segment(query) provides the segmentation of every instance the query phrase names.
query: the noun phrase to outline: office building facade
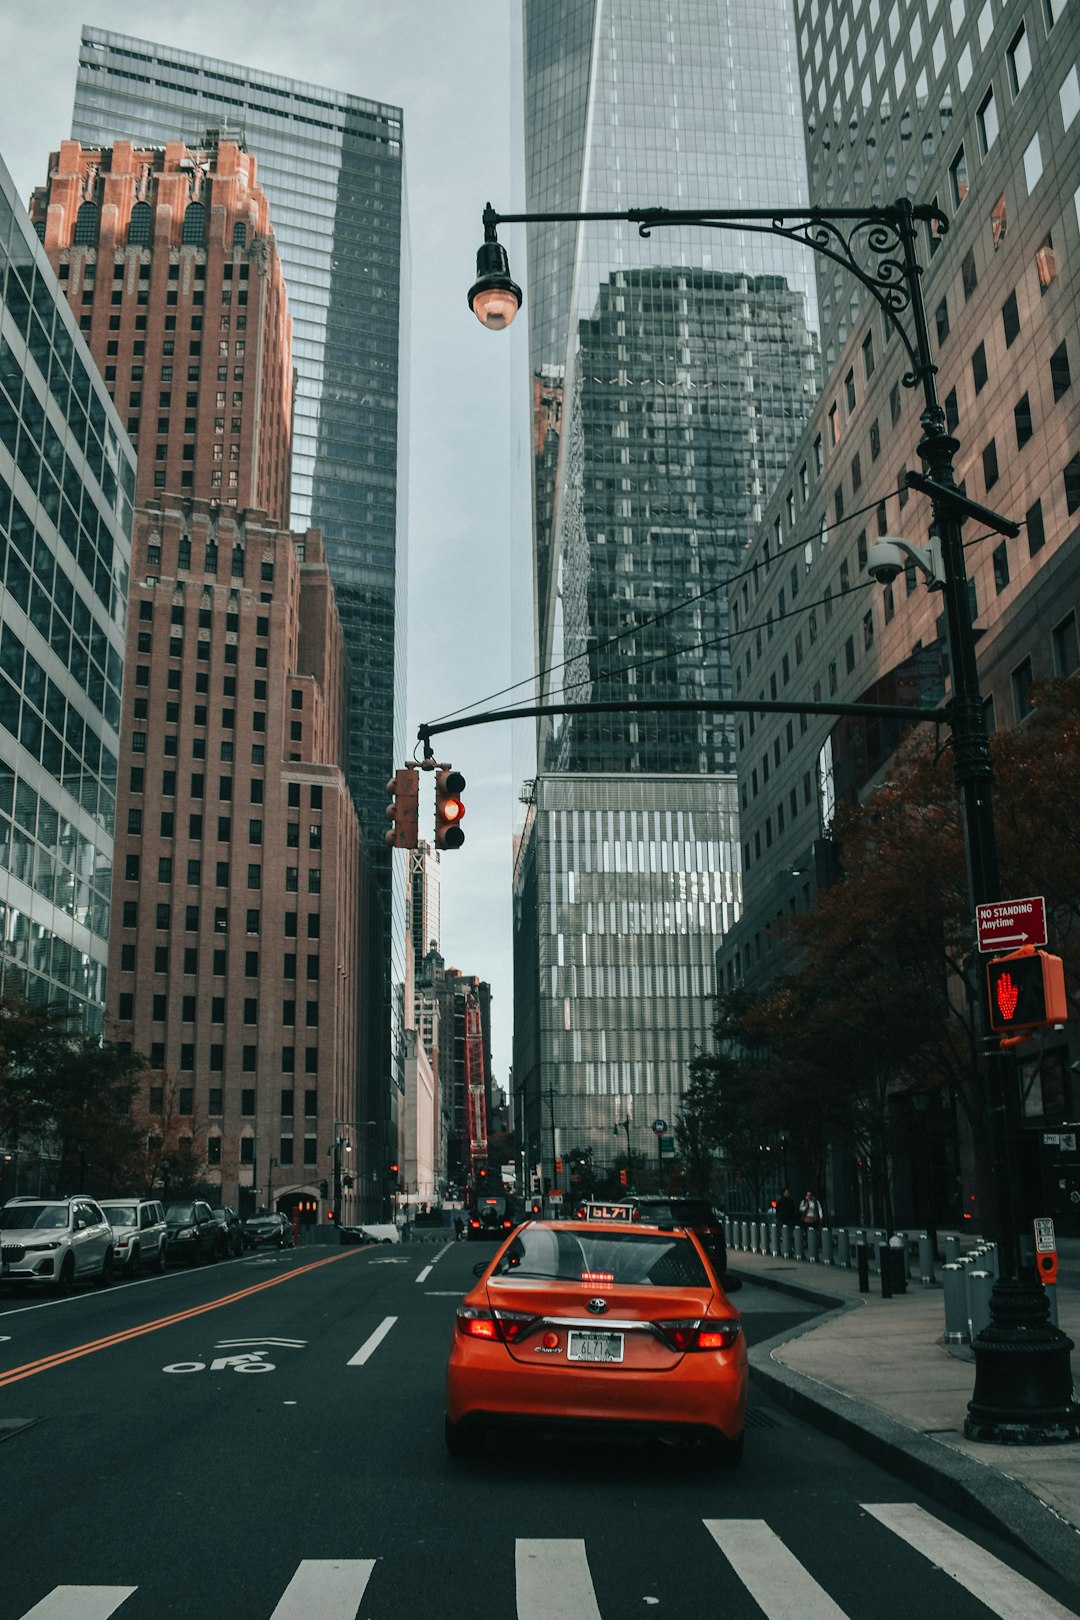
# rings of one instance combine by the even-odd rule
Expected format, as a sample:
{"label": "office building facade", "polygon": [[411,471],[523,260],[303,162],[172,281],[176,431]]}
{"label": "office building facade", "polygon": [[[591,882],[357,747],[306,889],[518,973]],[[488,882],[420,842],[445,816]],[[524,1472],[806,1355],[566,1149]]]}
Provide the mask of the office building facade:
{"label": "office building facade", "polygon": [[[1023,525],[1018,539],[964,527],[980,682],[992,731],[1024,723],[1033,679],[1080,672],[1080,573],[1075,544],[1080,527],[1080,397],[1077,393],[1080,235],[1080,16],[1046,2],[976,7],[917,0],[901,7],[797,7],[813,200],[838,206],[863,206],[900,196],[937,203],[951,218],[945,237],[924,234],[922,286],[948,429],[957,439],[956,474],[970,496]],[[919,468],[921,391],[904,388],[905,358],[874,303],[850,291],[828,308],[833,269],[826,265],[822,296],[823,342],[835,358],[825,392],[745,559],[745,577],[731,595],[736,690],[816,700],[940,704],[951,692],[941,599],[912,565],[884,590],[864,573],[868,546],[886,533],[926,546],[930,503],[904,487],[905,470]],[[766,716],[740,722],[738,766],[746,914],[720,954],[723,982],[758,987],[785,967],[782,918],[812,906],[817,889],[835,876],[828,828],[837,802],[860,800],[885,778],[901,736],[895,724]],[[1049,1034],[1043,1061],[1061,1080],[1045,1089],[1075,1118],[1068,1039]],[[1057,1119],[1030,1114],[1031,1128],[1051,1130]],[[1047,1176],[1048,1197],[1063,1179]]]}
{"label": "office building facade", "polygon": [[[580,1139],[566,1145],[611,1159],[612,1126],[632,1113],[671,1116],[688,1079],[688,1060],[707,1032],[717,928],[730,926],[737,909],[737,843],[730,814],[734,744],[730,721],[699,707],[730,695],[725,587],[817,395],[813,267],[794,245],[763,234],[661,226],[643,238],[633,224],[608,221],[529,226],[527,298],[533,390],[533,581],[538,695],[550,702],[640,701],[641,713],[545,721],[538,731],[538,777],[529,785],[515,881],[515,1114],[523,1097],[529,1143],[550,1141],[550,1098],[557,1092]],[[527,209],[540,212],[621,211],[640,206],[731,209],[806,202],[793,17],[781,0],[762,8],[700,0],[669,8],[616,0],[524,0]],[[581,908],[573,893],[601,849],[625,863],[634,898],[599,917],[596,893]],[[621,984],[647,978],[674,986],[673,1001],[622,993]],[[657,714],[651,705],[682,701],[697,710]]]}
{"label": "office building facade", "polygon": [[0,164],[0,547],[3,553],[0,631],[0,990],[68,1012],[72,1033],[98,1036],[104,1030],[117,808],[121,707],[135,472],[135,454],[6,169]]}
{"label": "office building facade", "polygon": [[293,359],[296,373],[291,512],[281,520],[300,532],[319,527],[330,559],[351,668],[349,771],[369,858],[383,858],[385,782],[403,752],[406,544],[404,434],[407,376],[405,191],[401,109],[88,26],[82,33],[72,126],[74,140],[112,146],[118,139],[155,146],[180,139],[197,148],[210,128],[242,135],[269,199],[294,328]]}
{"label": "office building facade", "polygon": [[[254,159],[234,140],[212,147],[88,148],[66,141],[33,199],[33,219],[100,368],[138,442],[139,460],[123,701],[109,993],[110,1035],[147,1057],[154,1073],[146,1107],[163,1141],[188,1142],[223,1202],[246,1209],[319,1197],[337,1121],[357,1117],[357,912],[363,893],[357,818],[344,773],[347,723],[346,658],[327,559],[318,531],[286,530],[292,376],[284,283]],[[358,1185],[348,1207],[359,1210],[366,1188]]]}

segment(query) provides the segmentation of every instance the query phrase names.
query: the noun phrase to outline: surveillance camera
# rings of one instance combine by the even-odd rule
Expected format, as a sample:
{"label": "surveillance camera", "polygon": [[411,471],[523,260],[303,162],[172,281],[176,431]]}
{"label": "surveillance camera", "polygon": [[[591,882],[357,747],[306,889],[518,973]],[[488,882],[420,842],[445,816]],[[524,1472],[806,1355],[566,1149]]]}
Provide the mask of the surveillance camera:
{"label": "surveillance camera", "polygon": [[905,568],[907,560],[903,549],[895,542],[885,538],[870,546],[867,553],[866,570],[875,581],[884,586],[892,583]]}

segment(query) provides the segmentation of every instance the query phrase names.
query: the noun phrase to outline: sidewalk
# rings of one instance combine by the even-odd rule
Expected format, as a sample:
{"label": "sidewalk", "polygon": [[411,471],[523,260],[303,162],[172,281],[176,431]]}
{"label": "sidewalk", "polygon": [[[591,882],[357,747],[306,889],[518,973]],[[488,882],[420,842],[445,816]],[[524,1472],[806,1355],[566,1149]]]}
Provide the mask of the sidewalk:
{"label": "sidewalk", "polygon": [[[751,1377],[776,1401],[834,1435],[915,1486],[1013,1540],[1080,1585],[1080,1442],[1038,1447],[997,1446],[967,1441],[962,1430],[976,1373],[969,1345],[945,1346],[943,1288],[909,1280],[906,1293],[882,1299],[879,1278],[871,1272],[869,1294],[859,1294],[857,1271],[736,1249],[729,1251],[729,1274],[827,1306],[831,1314],[750,1350]],[[1059,1324],[1078,1348],[1072,1354],[1074,1378],[1080,1377],[1080,1241],[1061,1243],[1062,1274],[1058,1292]]]}

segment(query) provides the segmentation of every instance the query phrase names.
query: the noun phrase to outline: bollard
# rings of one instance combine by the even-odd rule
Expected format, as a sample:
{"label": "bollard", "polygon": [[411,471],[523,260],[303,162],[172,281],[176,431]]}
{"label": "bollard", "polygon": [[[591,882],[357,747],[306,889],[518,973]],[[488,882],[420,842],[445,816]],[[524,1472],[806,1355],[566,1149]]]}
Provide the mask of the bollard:
{"label": "bollard", "polygon": [[969,1337],[966,1295],[966,1269],[958,1262],[946,1262],[943,1267],[942,1281],[945,1317],[945,1331],[944,1338],[946,1343],[967,1343]]}
{"label": "bollard", "polygon": [[780,1228],[778,1224],[774,1222],[770,1228],[770,1254],[774,1257],[779,1257],[780,1253]]}
{"label": "bollard", "polygon": [[881,1248],[888,1243],[888,1233],[882,1229],[875,1229],[869,1236],[869,1242],[873,1252],[879,1273],[882,1269]]}
{"label": "bollard", "polygon": [[820,1234],[821,1245],[820,1258],[822,1264],[831,1266],[833,1262],[833,1249],[834,1235],[830,1229],[823,1227]]}
{"label": "bollard", "polygon": [[869,1246],[864,1242],[860,1241],[856,1247],[856,1251],[858,1270],[858,1280],[859,1292],[869,1292]]}
{"label": "bollard", "polygon": [[792,1229],[792,1246],[793,1256],[795,1260],[800,1261],[804,1258],[804,1234],[802,1228],[797,1226]]}
{"label": "bollard", "polygon": [[992,1272],[984,1269],[969,1269],[967,1273],[967,1305],[969,1338],[973,1343],[981,1331],[991,1323],[990,1305],[990,1297],[995,1280]]}
{"label": "bollard", "polygon": [[819,1257],[820,1241],[820,1235],[817,1229],[811,1225],[806,1232],[806,1259],[812,1263],[817,1263]]}
{"label": "bollard", "polygon": [[780,1244],[781,1246],[781,1254],[783,1258],[788,1259],[792,1258],[792,1229],[786,1225],[781,1228]]}
{"label": "bollard", "polygon": [[750,1247],[749,1222],[744,1219],[741,1223],[741,1241],[740,1246],[744,1251],[748,1251]]}
{"label": "bollard", "polygon": [[836,1264],[846,1269],[850,1269],[850,1241],[847,1229],[841,1229],[836,1235]]}
{"label": "bollard", "polygon": [[945,1262],[952,1264],[959,1263],[961,1257],[960,1252],[960,1238],[955,1235],[947,1235],[943,1241],[943,1250]]}
{"label": "bollard", "polygon": [[920,1281],[924,1285],[930,1285],[935,1284],[936,1280],[934,1272],[934,1251],[931,1239],[928,1234],[920,1234],[918,1240],[918,1264]]}
{"label": "bollard", "polygon": [[898,1234],[893,1236],[883,1248],[882,1259],[883,1268],[889,1272],[890,1287],[893,1294],[904,1294],[907,1290],[907,1263],[906,1248],[902,1237]]}
{"label": "bollard", "polygon": [[1060,1325],[1058,1315],[1058,1290],[1056,1284],[1043,1284],[1049,1305],[1049,1323],[1057,1329]]}
{"label": "bollard", "polygon": [[733,1224],[731,1218],[725,1216],[724,1223],[726,1245],[729,1249],[734,1247],[734,1243]]}
{"label": "bollard", "polygon": [[752,1253],[757,1253],[759,1249],[759,1227],[756,1221],[750,1222],[750,1249]]}
{"label": "bollard", "polygon": [[881,1298],[890,1300],[893,1296],[893,1282],[892,1269],[889,1263],[890,1255],[888,1245],[883,1244],[878,1246],[878,1255],[877,1253]]}

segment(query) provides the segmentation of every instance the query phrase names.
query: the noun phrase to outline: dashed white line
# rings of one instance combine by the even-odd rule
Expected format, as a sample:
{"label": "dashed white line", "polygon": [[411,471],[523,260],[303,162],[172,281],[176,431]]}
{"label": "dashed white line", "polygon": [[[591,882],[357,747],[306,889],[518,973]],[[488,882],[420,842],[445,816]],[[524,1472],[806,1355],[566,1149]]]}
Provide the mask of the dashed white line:
{"label": "dashed white line", "polygon": [[846,1620],[844,1612],[814,1579],[764,1521],[748,1520],[704,1520],[705,1526],[755,1601],[770,1620],[787,1620],[797,1615],[809,1620]]}
{"label": "dashed white line", "polygon": [[347,1362],[347,1366],[357,1366],[365,1364],[388,1333],[397,1320],[397,1316],[391,1316],[386,1318],[357,1351]]}
{"label": "dashed white line", "polygon": [[565,1539],[519,1539],[516,1543],[516,1588],[518,1620],[601,1620],[588,1565],[584,1541]]}
{"label": "dashed white line", "polygon": [[68,1585],[57,1587],[43,1600],[26,1613],[22,1620],[107,1620],[138,1588],[131,1586],[97,1586]]}
{"label": "dashed white line", "polygon": [[433,1266],[429,1264],[423,1268],[417,1276],[415,1280],[417,1284],[423,1283],[431,1273]]}

